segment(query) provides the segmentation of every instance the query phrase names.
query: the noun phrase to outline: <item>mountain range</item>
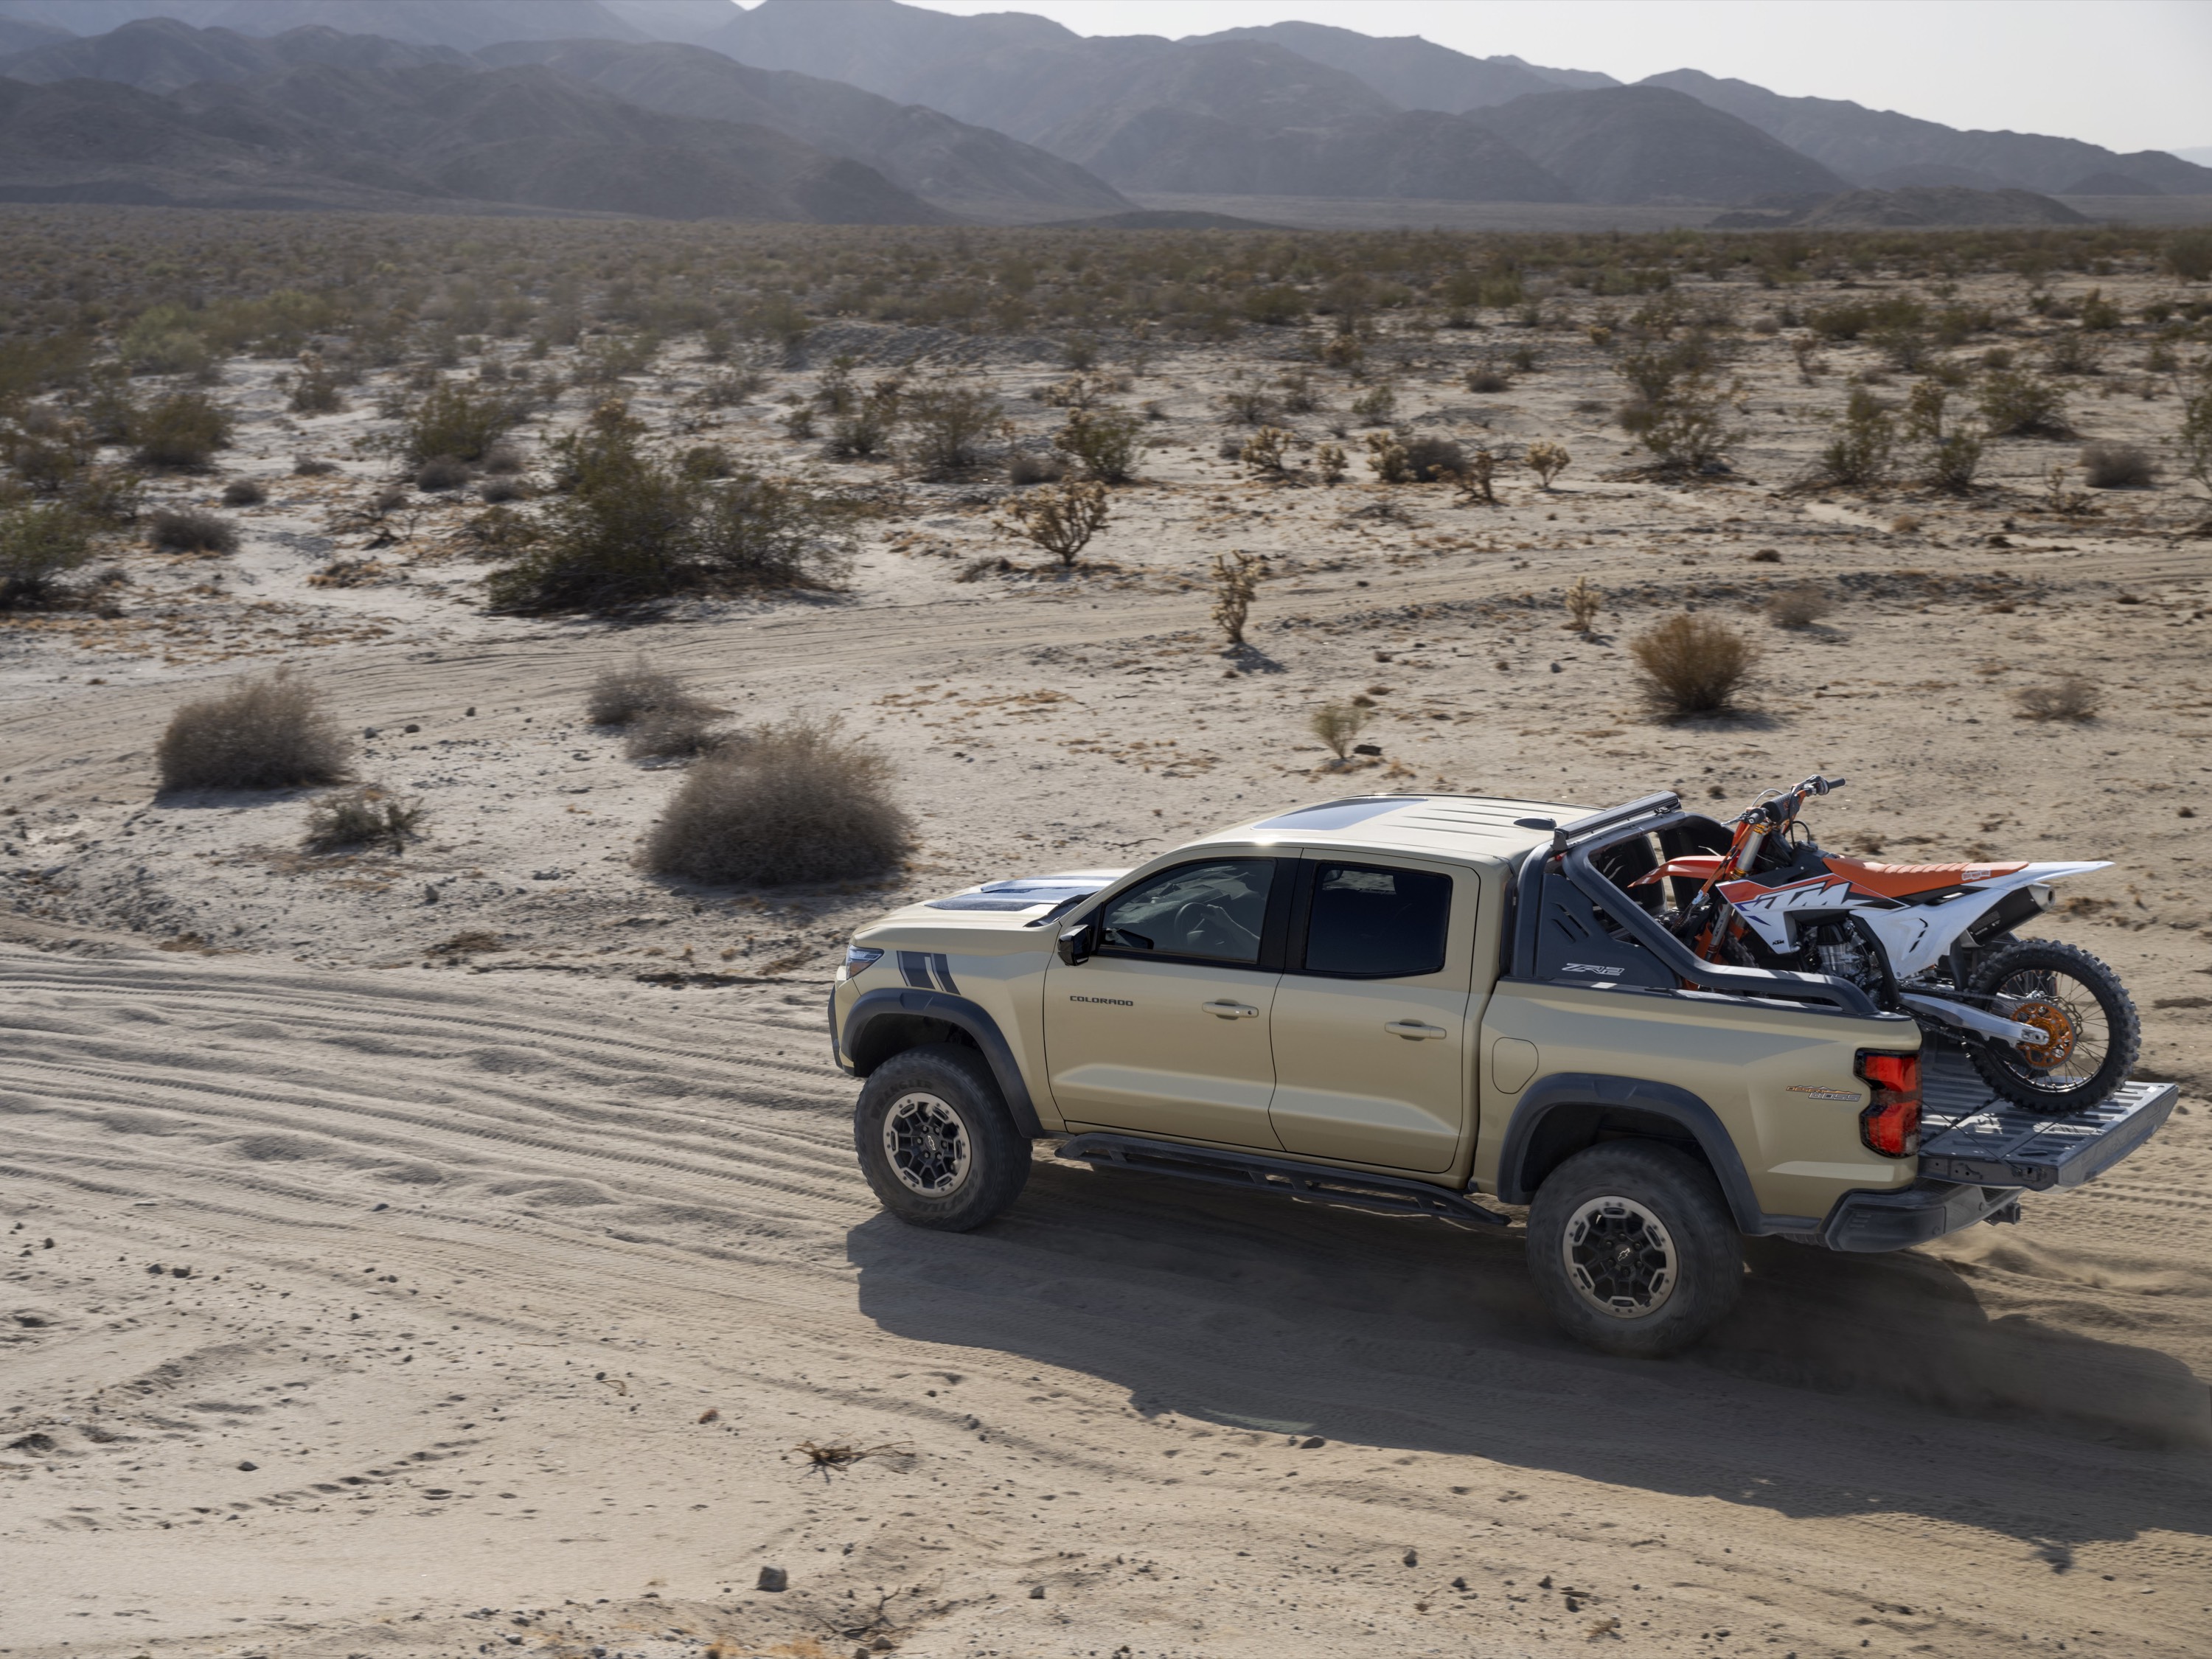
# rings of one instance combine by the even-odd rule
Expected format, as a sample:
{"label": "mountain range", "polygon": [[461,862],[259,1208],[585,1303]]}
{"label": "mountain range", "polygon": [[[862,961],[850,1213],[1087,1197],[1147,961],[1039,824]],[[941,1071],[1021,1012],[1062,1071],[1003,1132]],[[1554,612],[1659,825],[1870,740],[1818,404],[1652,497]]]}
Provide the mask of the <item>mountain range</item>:
{"label": "mountain range", "polygon": [[1859,188],[1937,190],[1921,202],[1965,204],[1958,190],[2090,196],[2212,195],[2212,169],[2163,152],[2119,153],[2063,137],[1962,131],[1841,100],[1791,97],[1685,68],[1626,87],[1606,76],[1294,21],[1184,38],[1086,35],[1018,11],[959,16],[886,0],[0,0],[0,198],[515,210],[852,222],[1127,221],[1139,193],[1686,205],[1820,200]]}

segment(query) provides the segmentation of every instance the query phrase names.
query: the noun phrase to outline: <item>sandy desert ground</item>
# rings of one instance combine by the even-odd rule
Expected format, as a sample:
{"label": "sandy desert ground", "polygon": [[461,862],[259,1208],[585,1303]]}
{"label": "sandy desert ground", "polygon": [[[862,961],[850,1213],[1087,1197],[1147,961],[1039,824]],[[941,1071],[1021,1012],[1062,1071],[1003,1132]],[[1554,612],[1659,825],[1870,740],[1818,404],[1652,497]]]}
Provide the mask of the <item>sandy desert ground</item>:
{"label": "sandy desert ground", "polygon": [[[416,500],[411,535],[374,550],[331,521],[390,476],[351,444],[380,426],[370,397],[324,418],[286,414],[274,362],[234,362],[222,392],[242,421],[219,474],[159,487],[198,503],[239,476],[267,484],[232,556],[131,554],[120,613],[15,616],[0,635],[0,1652],[19,1656],[839,1655],[1728,1654],[2201,1654],[2212,1650],[2212,1155],[2205,856],[2212,601],[2202,492],[2172,481],[2054,516],[2042,480],[2072,443],[1996,441],[1973,498],[1792,490],[1869,347],[1834,346],[1809,386],[1778,337],[1746,333],[1735,475],[1692,485],[1636,478],[1607,356],[1577,329],[1533,337],[1539,366],[1492,395],[1463,390],[1466,368],[1524,343],[1510,328],[1390,336],[1401,420],[1471,443],[1563,442],[1576,459],[1553,491],[1508,471],[1500,507],[1461,507],[1443,487],[1265,483],[1221,454],[1223,392],[1294,368],[1285,333],[1211,348],[1107,340],[1108,402],[1160,405],[1138,479],[1073,575],[994,528],[1002,479],[932,484],[817,457],[773,423],[835,353],[952,366],[993,386],[1030,437],[1055,428],[1054,343],[833,324],[750,405],[701,416],[684,401],[704,368],[681,339],[629,392],[656,431],[889,490],[846,588],[803,599],[699,602],[623,623],[487,615],[457,501]],[[1523,1278],[1517,1241],[1040,1164],[1016,1212],[975,1236],[918,1235],[878,1215],[849,1155],[849,1085],[828,1062],[821,1000],[845,931],[902,898],[1007,874],[1131,864],[1200,829],[1347,792],[1447,789],[1601,803],[1662,786],[1732,806],[1818,768],[1852,781],[1814,820],[1826,842],[1903,857],[2108,857],[2049,928],[2112,961],[2145,1010],[2145,1074],[2179,1080],[2185,1103],[2156,1141],[2087,1191],[2028,1202],[2027,1224],[1868,1260],[1755,1241],[1744,1306],[1707,1346],[1665,1364],[1600,1359],[1555,1336]],[[747,720],[832,712],[891,754],[923,843],[895,879],[844,890],[746,894],[647,878],[636,847],[677,777],[582,719],[590,679],[643,651]],[[180,700],[278,662],[309,675],[362,739],[360,773],[426,802],[428,836],[403,854],[303,854],[307,793],[155,799],[149,747]],[[1670,724],[1639,701],[1624,642],[1685,605],[1738,619],[1766,649],[1745,713]],[[2156,443],[2177,419],[2172,387],[2122,346],[2101,374],[2066,383],[2084,435]],[[1226,653],[1207,627],[1204,567],[1229,549],[1268,555],[1249,651]],[[1318,702],[1370,697],[1379,757],[1339,769],[1304,729]],[[2022,720],[2013,694],[2071,670],[2107,688],[2094,720]],[[1837,603],[1811,628],[1771,627],[1759,609],[1777,586],[1810,580]],[[1560,591],[1585,574],[1607,592],[1589,636],[1563,629]],[[1332,407],[1281,422],[1321,440],[1357,389],[1316,374]],[[2131,308],[2172,282],[2102,277]],[[336,476],[294,477],[296,452],[339,460]],[[1747,324],[1774,299],[1743,287],[1727,296]],[[530,447],[588,407],[570,391]],[[822,1468],[801,1443],[866,1454]]]}

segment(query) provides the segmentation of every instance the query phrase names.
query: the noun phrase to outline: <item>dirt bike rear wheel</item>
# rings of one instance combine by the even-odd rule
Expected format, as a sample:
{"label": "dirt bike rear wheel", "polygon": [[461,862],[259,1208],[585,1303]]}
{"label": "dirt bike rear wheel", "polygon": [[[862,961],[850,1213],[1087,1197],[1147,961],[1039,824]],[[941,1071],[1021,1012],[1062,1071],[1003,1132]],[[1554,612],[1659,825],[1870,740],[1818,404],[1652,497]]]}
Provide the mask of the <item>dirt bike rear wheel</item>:
{"label": "dirt bike rear wheel", "polygon": [[2050,1032],[2052,1042],[2036,1049],[1990,1041],[1969,1043],[1968,1051],[1978,1073],[1996,1091],[2018,1104],[2058,1113],[2084,1109],[2105,1100],[2126,1078],[2139,1055],[2141,1023],[2130,997],[2110,967],[2076,946],[2048,940],[2022,939],[2001,947],[1976,966],[1971,989],[1991,1000],[1992,1012]]}

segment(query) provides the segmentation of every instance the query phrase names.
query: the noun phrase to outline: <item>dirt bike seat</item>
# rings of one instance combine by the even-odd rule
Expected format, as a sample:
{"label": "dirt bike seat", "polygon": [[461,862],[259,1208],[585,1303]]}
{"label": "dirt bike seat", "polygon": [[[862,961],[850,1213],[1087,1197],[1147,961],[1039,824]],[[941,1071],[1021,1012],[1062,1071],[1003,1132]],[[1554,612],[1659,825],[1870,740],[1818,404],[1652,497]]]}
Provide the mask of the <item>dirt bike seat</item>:
{"label": "dirt bike seat", "polygon": [[1914,865],[1869,862],[1829,854],[1823,861],[1833,874],[1887,897],[1902,899],[2011,875],[2025,868],[2025,861],[1993,864],[1936,864]]}

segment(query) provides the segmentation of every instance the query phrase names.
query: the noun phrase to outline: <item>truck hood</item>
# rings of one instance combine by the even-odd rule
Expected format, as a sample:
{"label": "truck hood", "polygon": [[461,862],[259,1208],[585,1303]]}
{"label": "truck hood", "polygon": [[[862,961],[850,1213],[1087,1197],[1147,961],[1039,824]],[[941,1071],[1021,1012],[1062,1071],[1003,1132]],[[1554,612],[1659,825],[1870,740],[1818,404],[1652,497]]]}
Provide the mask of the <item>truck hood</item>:
{"label": "truck hood", "polygon": [[1124,870],[1091,870],[1000,880],[983,884],[941,898],[925,901],[920,908],[926,910],[1015,913],[1042,910],[1095,893],[1127,872]]}

